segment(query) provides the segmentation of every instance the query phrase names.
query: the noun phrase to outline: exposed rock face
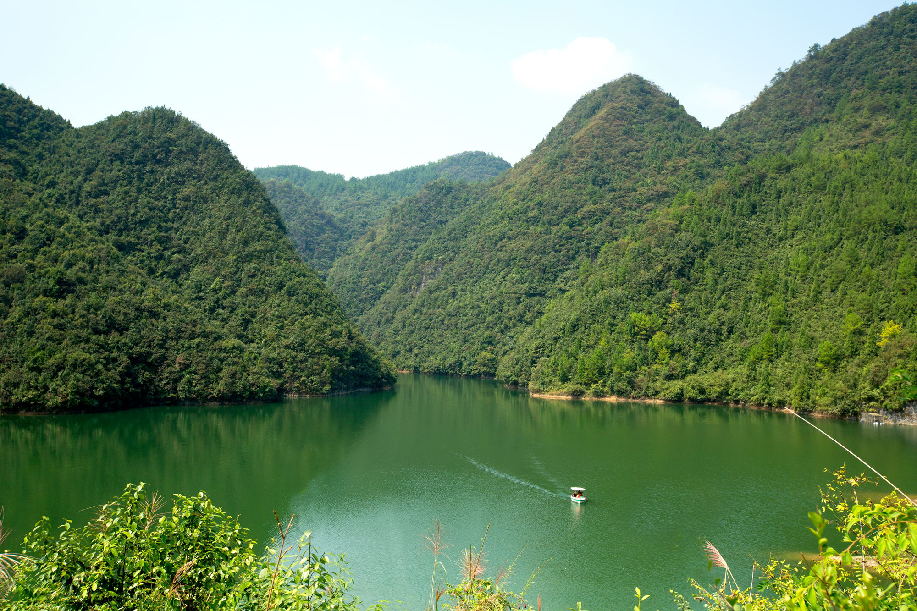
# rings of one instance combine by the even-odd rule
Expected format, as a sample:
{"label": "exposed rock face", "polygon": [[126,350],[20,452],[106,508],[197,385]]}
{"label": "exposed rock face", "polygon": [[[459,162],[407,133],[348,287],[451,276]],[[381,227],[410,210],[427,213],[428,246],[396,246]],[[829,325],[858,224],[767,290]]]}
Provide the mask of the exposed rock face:
{"label": "exposed rock face", "polygon": [[893,412],[884,410],[879,412],[871,412],[860,414],[860,422],[877,425],[886,424],[911,425],[917,426],[917,402],[911,402],[906,404],[903,410],[899,412]]}

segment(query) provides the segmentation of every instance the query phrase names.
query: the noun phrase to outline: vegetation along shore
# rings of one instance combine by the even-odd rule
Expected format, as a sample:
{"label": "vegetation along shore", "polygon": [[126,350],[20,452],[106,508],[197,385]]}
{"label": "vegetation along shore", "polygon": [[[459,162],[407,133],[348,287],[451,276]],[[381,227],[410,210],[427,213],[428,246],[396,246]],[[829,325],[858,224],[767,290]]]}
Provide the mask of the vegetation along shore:
{"label": "vegetation along shore", "polygon": [[[288,164],[246,169],[227,144],[183,114],[159,105],[79,126],[0,83],[0,451],[0,544],[4,503],[18,503],[29,524],[67,501],[63,484],[94,510],[87,521],[42,517],[12,549],[0,548],[0,609],[363,610],[343,560],[323,553],[292,511],[326,524],[329,539],[355,550],[380,545],[388,555],[363,566],[379,588],[421,586],[427,611],[541,611],[537,573],[555,571],[558,591],[580,578],[600,601],[617,600],[604,581],[633,579],[635,611],[669,603],[679,610],[917,609],[917,502],[912,497],[914,429],[871,426],[917,423],[917,6],[906,3],[823,45],[815,44],[719,126],[708,129],[661,85],[622,69],[591,85],[529,153],[513,164],[491,153],[469,150],[388,173],[356,178]],[[329,37],[277,36],[276,56],[253,59],[258,18],[285,22],[297,3],[280,12],[250,10],[243,35],[230,30],[206,59],[171,61],[167,71],[191,81],[232,83],[231,94],[262,101],[284,96],[243,82],[292,54],[319,66],[359,104],[329,116],[303,116],[346,142],[362,113],[386,119],[421,106],[362,61]],[[409,542],[434,509],[463,522],[499,514],[520,538],[542,536],[564,560],[535,568],[521,587],[508,585],[519,556],[498,573],[486,565],[487,536],[449,556],[438,522],[425,540],[432,555],[419,572]],[[805,470],[841,455],[858,469],[837,468],[808,512],[813,555],[801,563],[774,559],[739,568],[731,550],[682,527],[767,541],[815,475]],[[479,74],[455,72],[450,39],[436,27],[435,38],[406,52],[445,108],[415,130],[446,134],[459,114],[485,110],[494,93],[447,113],[439,73],[469,89]],[[712,586],[691,580],[665,600],[641,590],[640,577],[665,584],[660,558],[695,548],[717,574]],[[263,542],[200,488],[231,504],[246,496],[281,505],[272,539]],[[604,39],[579,38],[565,50],[535,51],[512,61],[517,80],[529,61],[599,45],[629,67],[629,56]],[[162,58],[191,35],[149,34]],[[117,43],[138,81],[156,72],[121,48],[132,34]],[[669,403],[705,403],[785,412],[787,417]],[[267,104],[253,117],[232,117],[261,135]],[[182,492],[163,497],[142,483],[120,486],[158,479]],[[274,82],[309,80],[309,97],[321,90],[295,67]],[[554,405],[529,398],[655,406]],[[45,21],[69,25],[63,4]],[[572,596],[563,607],[583,611],[586,603]],[[860,446],[885,459],[881,471]],[[369,610],[407,607],[379,600]],[[388,145],[415,137],[392,131]],[[216,66],[217,56],[235,57],[236,65]],[[472,54],[493,63],[482,43]]]}
{"label": "vegetation along shore", "polygon": [[[528,156],[495,177],[462,182],[447,175],[383,205],[370,229],[327,266],[326,283],[371,342],[402,371],[488,376],[542,394],[636,397],[783,407],[851,416],[868,411],[898,411],[917,398],[917,301],[915,134],[914,5],[904,5],[823,46],[816,45],[789,69],[779,71],[754,100],[715,129],[704,128],[670,95],[637,74],[625,76],[584,95]],[[317,209],[341,214],[341,197],[355,198],[365,184],[340,182],[334,195],[326,195],[328,178],[286,168],[257,170],[268,186],[284,179],[287,191],[276,203],[286,223],[298,223],[309,208],[292,206],[291,193]],[[297,245],[303,253],[311,242],[302,238]]]}

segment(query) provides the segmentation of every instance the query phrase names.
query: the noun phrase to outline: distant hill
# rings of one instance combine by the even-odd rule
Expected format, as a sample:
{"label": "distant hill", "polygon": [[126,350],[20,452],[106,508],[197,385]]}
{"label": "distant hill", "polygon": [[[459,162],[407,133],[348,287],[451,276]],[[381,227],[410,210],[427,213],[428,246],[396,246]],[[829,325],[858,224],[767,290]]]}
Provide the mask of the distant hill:
{"label": "distant hill", "polygon": [[122,114],[85,128],[74,129],[61,118],[0,85],[0,409],[45,411],[106,408],[180,401],[216,401],[276,398],[287,393],[322,393],[391,384],[393,376],[344,317],[336,301],[312,270],[300,261],[283,232],[282,222],[257,179],[240,165],[223,143],[177,113],[160,108]]}
{"label": "distant hill", "polygon": [[383,217],[401,198],[415,194],[427,183],[439,179],[467,182],[479,182],[491,179],[511,167],[503,159],[481,152],[465,152],[434,162],[376,176],[346,179],[342,175],[310,170],[297,166],[281,166],[254,169],[256,176],[263,181],[272,201],[279,210],[290,235],[304,260],[324,274],[338,257],[342,254],[377,221]]}
{"label": "distant hill", "polygon": [[[675,399],[737,401],[844,412],[899,405],[917,398],[917,264],[917,188],[914,49],[917,44],[917,6],[907,5],[875,17],[869,24],[809,54],[765,88],[757,100],[712,131],[702,127],[672,98],[639,76],[627,75],[584,96],[531,154],[498,179],[455,205],[455,193],[430,191],[412,205],[443,215],[407,231],[412,204],[387,218],[331,271],[330,282],[373,341],[404,369],[493,376],[540,391]],[[397,275],[383,261],[396,253]]]}
{"label": "distant hill", "polygon": [[426,185],[415,195],[403,199],[341,256],[337,258],[328,273],[328,284],[341,300],[342,305],[349,315],[356,316],[364,312],[377,302],[394,283],[406,265],[410,263],[416,250],[440,228],[480,198],[485,189],[479,185],[440,179]]}

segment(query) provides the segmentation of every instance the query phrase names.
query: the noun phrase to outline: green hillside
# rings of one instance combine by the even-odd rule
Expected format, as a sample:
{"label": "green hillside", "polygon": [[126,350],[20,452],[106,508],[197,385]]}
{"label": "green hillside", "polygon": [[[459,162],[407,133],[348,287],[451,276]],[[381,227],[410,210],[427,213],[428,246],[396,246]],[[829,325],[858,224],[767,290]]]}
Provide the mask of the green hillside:
{"label": "green hillside", "polygon": [[405,265],[409,263],[415,251],[439,228],[481,197],[483,190],[480,186],[463,182],[452,182],[441,179],[424,186],[419,193],[401,201],[390,210],[384,219],[375,225],[338,259],[328,273],[328,286],[340,297],[344,310],[354,317],[370,308],[392,285]]}
{"label": "green hillside", "polygon": [[[875,140],[883,140],[883,131],[888,124],[874,121],[905,122],[912,119],[911,108],[916,86],[914,69],[915,39],[917,35],[914,6],[905,5],[876,17],[868,24],[825,46],[813,45],[805,57],[786,71],[778,71],[765,91],[747,107],[727,119],[717,133],[727,141],[741,141],[751,153],[790,152],[796,148],[798,139],[805,131],[817,126],[835,126],[829,137],[837,149],[861,146]],[[842,134],[856,138],[847,139]]]}
{"label": "green hillside", "polygon": [[[399,254],[399,273],[379,299],[364,286],[372,261],[337,267],[331,277],[344,302],[355,308],[365,332],[401,367],[425,371],[491,375],[541,391],[733,401],[847,412],[874,407],[897,407],[914,395],[917,312],[915,262],[917,191],[915,184],[914,49],[917,42],[917,6],[902,6],[822,48],[813,47],[806,58],[775,78],[757,100],[714,130],[704,129],[671,98],[643,79],[630,75],[585,95],[534,152],[434,230],[408,257]],[[376,236],[392,232],[398,224],[387,219],[376,230]],[[352,257],[374,258],[376,251],[365,246]]]}
{"label": "green hillside", "polygon": [[[602,87],[581,100],[530,156],[506,173],[477,200],[432,234],[404,267],[389,291],[359,319],[368,333],[404,368],[472,374],[494,374],[498,358],[510,349],[515,335],[534,322],[548,300],[562,293],[581,259],[595,257],[601,244],[616,237],[686,185],[694,185],[707,170],[703,165],[690,166],[688,160],[708,145],[705,129],[672,98],[641,77],[629,76]],[[335,285],[344,302],[350,302],[340,287],[345,285],[335,277]]]}
{"label": "green hillside", "polygon": [[684,192],[623,239],[606,246],[595,263],[582,268],[575,289],[553,303],[501,363],[500,376],[529,383],[532,388],[579,393],[645,395],[688,400],[735,400],[757,404],[806,406],[826,411],[852,412],[865,407],[895,407],[915,396],[917,310],[915,264],[917,217],[917,117],[913,108],[917,94],[912,52],[917,35],[917,9],[904,6],[823,49],[812,48],[807,59],[779,77],[751,106],[730,119],[720,131],[724,139],[746,143],[755,154],[748,163],[732,166],[698,192]]}
{"label": "green hillside", "polygon": [[302,259],[315,269],[321,272],[327,270],[338,257],[342,249],[352,241],[352,236],[357,230],[344,219],[324,209],[319,198],[309,195],[306,191],[287,180],[268,179],[262,181],[266,193],[284,221],[287,234]]}
{"label": "green hillside", "polygon": [[438,179],[467,182],[479,182],[491,179],[510,167],[506,160],[481,152],[465,152],[430,163],[376,176],[346,179],[342,175],[310,170],[297,166],[280,166],[255,169],[255,174],[263,181],[271,199],[279,211],[297,249],[307,262],[321,272],[326,272],[338,257],[344,253],[375,223],[403,198],[417,193],[426,184]]}
{"label": "green hillside", "polygon": [[266,399],[289,393],[317,393],[390,384],[391,374],[345,319],[335,299],[297,255],[283,233],[282,223],[259,182],[239,164],[224,144],[188,120],[165,108],[126,113],[78,130],[4,87],[0,87],[0,188],[2,192],[0,223],[0,409],[70,410],[182,401]]}

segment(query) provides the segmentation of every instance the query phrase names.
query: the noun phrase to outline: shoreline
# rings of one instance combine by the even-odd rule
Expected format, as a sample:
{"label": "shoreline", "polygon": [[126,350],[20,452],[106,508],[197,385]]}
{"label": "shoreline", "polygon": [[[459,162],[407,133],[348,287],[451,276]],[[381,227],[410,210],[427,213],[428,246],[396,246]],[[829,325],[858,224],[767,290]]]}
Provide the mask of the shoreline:
{"label": "shoreline", "polygon": [[[349,395],[350,394],[393,390],[394,384],[384,386],[378,387],[361,387],[347,390],[333,391],[326,393],[311,394],[309,393],[287,393],[282,396],[282,399],[315,398]],[[253,403],[248,401],[241,401],[240,404]],[[222,405],[222,403],[216,402],[217,405]],[[267,403],[272,401],[260,401]]]}
{"label": "shoreline", "polygon": [[27,416],[31,417],[73,415],[85,415],[104,414],[142,409],[165,407],[191,407],[216,408],[228,406],[259,405],[271,404],[293,399],[308,398],[323,398],[353,394],[386,391],[394,389],[394,384],[380,387],[361,387],[352,389],[313,394],[303,393],[283,393],[274,398],[265,399],[217,400],[138,403],[129,405],[117,404],[67,410],[53,410],[41,411],[32,409],[26,410],[18,410],[0,411],[0,418],[7,416]]}
{"label": "shoreline", "polygon": [[620,402],[632,402],[660,404],[670,402],[662,399],[646,397],[640,398],[631,398],[613,395],[599,397],[579,396],[570,395],[566,394],[529,392],[529,397],[554,400],[581,401],[597,401],[617,403]]}
{"label": "shoreline", "polygon": [[[535,398],[564,401],[594,401],[614,403],[622,403],[627,402],[653,404],[680,404],[712,405],[789,414],[797,412],[789,407],[780,407],[720,401],[675,401],[650,397],[625,397],[614,395],[598,397],[578,396],[560,393],[542,393],[529,391],[529,396]],[[885,411],[871,412],[862,412],[853,416],[849,416],[814,410],[801,413],[813,418],[843,420],[865,424],[884,425],[917,426],[917,404],[910,403],[900,412],[889,412]]]}

